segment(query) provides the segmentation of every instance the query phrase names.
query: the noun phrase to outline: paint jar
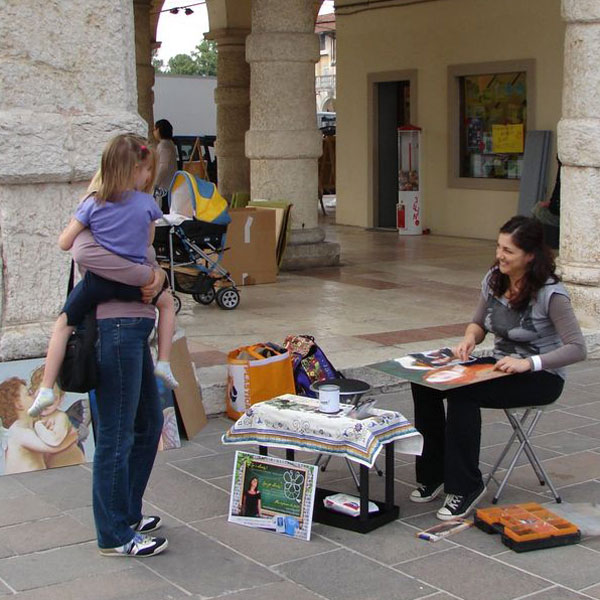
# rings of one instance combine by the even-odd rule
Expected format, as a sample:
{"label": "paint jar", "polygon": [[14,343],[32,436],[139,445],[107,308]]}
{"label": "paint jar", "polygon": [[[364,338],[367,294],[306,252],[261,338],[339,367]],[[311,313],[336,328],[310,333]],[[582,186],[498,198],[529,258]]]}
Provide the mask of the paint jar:
{"label": "paint jar", "polygon": [[285,534],[291,536],[295,536],[296,531],[299,527],[299,522],[296,518],[289,516],[285,516]]}
{"label": "paint jar", "polygon": [[325,384],[318,387],[319,404],[319,411],[325,413],[337,413],[340,407],[339,406],[340,390],[339,386],[331,384]]}

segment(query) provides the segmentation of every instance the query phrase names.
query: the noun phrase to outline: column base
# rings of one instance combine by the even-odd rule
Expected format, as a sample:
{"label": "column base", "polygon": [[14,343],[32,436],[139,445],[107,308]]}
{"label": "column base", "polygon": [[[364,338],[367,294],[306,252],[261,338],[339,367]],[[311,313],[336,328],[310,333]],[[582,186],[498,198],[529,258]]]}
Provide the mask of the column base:
{"label": "column base", "polygon": [[285,271],[301,270],[315,267],[332,266],[338,265],[340,261],[340,243],[324,241],[325,235],[324,231],[320,227],[308,229],[292,230],[290,235],[290,239],[286,248],[280,270]]}

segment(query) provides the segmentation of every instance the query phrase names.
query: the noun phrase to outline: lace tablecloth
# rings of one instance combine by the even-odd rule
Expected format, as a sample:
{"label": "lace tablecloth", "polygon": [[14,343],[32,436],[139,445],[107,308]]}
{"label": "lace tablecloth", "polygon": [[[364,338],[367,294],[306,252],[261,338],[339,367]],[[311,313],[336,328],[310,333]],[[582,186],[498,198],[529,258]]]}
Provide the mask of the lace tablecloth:
{"label": "lace tablecloth", "polygon": [[397,451],[409,454],[421,454],[423,443],[422,437],[408,420],[399,412],[372,408],[370,417],[359,420],[346,416],[353,406],[342,404],[340,412],[332,415],[319,412],[319,400],[287,394],[274,399],[252,405],[222,437],[223,444],[253,443],[270,447],[288,448],[342,456],[371,468],[384,445],[393,441]]}

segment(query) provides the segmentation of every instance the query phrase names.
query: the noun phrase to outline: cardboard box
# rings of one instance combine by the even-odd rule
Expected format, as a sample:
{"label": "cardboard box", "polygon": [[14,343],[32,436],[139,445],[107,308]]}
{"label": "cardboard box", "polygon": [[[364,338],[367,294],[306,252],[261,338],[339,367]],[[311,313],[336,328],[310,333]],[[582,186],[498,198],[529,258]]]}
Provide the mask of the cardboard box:
{"label": "cardboard box", "polygon": [[258,210],[250,208],[228,210],[232,220],[228,226],[226,245],[227,251],[223,254],[222,266],[230,272],[237,286],[276,282],[277,273],[276,250],[276,216],[274,211]]}
{"label": "cardboard box", "polygon": [[175,390],[175,400],[185,435],[189,441],[206,425],[207,419],[203,405],[200,391],[198,386],[187,346],[187,341],[185,337],[181,337],[172,343],[171,364],[173,373],[180,384]]}

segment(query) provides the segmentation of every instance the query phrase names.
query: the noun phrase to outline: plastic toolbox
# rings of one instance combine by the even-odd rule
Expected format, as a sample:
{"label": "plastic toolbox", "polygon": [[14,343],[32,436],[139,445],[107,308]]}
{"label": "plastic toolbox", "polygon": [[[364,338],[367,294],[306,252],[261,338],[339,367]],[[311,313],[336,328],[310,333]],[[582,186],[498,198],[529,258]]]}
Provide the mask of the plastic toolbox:
{"label": "plastic toolbox", "polygon": [[483,531],[489,533],[500,533],[503,543],[508,547],[517,552],[522,552],[577,543],[581,538],[581,534],[577,526],[543,507],[537,503],[526,503],[513,505],[499,506],[477,510],[474,520],[476,526]]}

